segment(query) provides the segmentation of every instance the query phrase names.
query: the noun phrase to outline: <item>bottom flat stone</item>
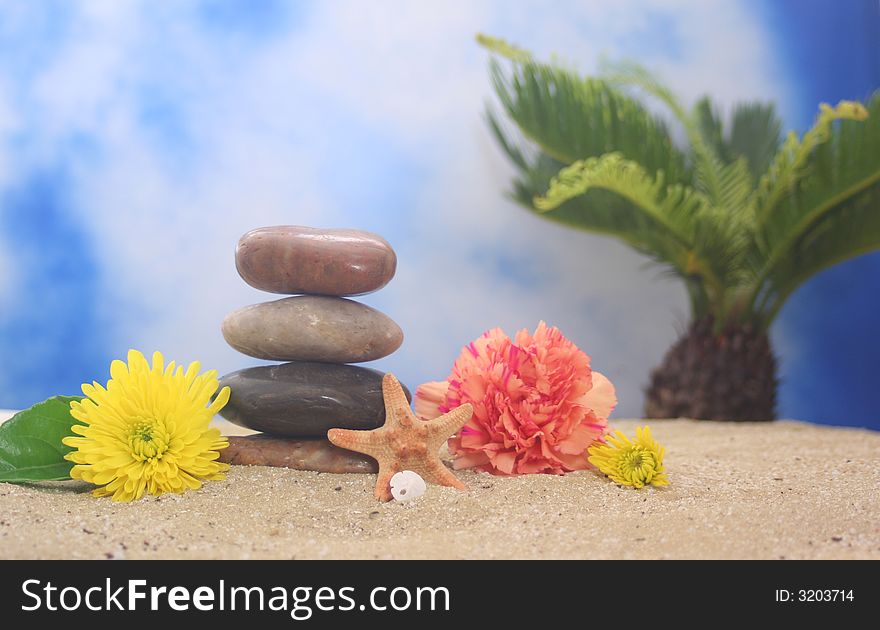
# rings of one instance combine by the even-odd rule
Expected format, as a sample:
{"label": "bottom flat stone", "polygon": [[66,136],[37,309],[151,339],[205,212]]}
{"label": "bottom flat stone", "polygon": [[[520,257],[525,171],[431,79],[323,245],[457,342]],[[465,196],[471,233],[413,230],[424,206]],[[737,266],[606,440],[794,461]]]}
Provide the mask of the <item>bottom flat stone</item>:
{"label": "bottom flat stone", "polygon": [[332,473],[375,473],[379,470],[377,462],[369,456],[339,448],[324,439],[303,439],[285,438],[266,435],[229,436],[229,447],[220,451],[219,461],[234,465],[256,465]]}

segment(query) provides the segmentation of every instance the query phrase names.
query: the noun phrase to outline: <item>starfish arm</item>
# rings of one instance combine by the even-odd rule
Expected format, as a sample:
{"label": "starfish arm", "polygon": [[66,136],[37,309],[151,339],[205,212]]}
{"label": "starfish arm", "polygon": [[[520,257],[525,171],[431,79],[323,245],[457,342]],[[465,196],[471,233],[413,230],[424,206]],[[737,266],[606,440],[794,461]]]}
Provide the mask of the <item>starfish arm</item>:
{"label": "starfish arm", "polygon": [[382,448],[377,445],[377,434],[373,431],[364,431],[334,428],[329,430],[327,436],[329,441],[338,447],[368,455],[373,456]]}
{"label": "starfish arm", "polygon": [[396,462],[391,464],[385,464],[380,461],[380,465],[375,488],[374,495],[377,500],[384,502],[390,501],[393,497],[390,488],[390,481],[394,474],[399,471],[399,467]]}
{"label": "starfish arm", "polygon": [[430,477],[427,480],[442,486],[453,487],[460,490],[466,490],[465,484],[437,458],[434,458],[427,463],[427,471]]}
{"label": "starfish arm", "polygon": [[391,426],[399,424],[400,419],[413,415],[409,403],[399,382],[395,376],[390,373],[386,373],[382,382],[383,395],[386,413],[386,421],[385,426]]}
{"label": "starfish arm", "polygon": [[473,407],[467,403],[456,408],[437,418],[427,421],[429,436],[429,442],[431,453],[435,453],[446,440],[462,428],[470,419],[473,413]]}

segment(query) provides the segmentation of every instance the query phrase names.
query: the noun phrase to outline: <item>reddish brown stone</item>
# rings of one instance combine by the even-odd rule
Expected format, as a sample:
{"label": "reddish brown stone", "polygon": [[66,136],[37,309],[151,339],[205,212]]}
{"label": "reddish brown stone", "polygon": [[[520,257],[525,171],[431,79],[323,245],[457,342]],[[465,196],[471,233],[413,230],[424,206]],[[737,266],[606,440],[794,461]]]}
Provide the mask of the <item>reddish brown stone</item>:
{"label": "reddish brown stone", "polygon": [[377,462],[371,457],[337,447],[324,439],[290,439],[259,434],[261,435],[228,437],[229,447],[220,451],[219,461],[235,465],[257,465],[333,473],[376,473],[378,469]]}
{"label": "reddish brown stone", "polygon": [[313,294],[339,296],[363,295],[380,289],[390,281],[396,270],[396,254],[389,244],[378,235],[364,231],[345,229],[319,229],[296,226],[276,226],[255,229],[242,236],[236,250],[236,266],[241,277],[250,285],[264,291],[285,294]]}

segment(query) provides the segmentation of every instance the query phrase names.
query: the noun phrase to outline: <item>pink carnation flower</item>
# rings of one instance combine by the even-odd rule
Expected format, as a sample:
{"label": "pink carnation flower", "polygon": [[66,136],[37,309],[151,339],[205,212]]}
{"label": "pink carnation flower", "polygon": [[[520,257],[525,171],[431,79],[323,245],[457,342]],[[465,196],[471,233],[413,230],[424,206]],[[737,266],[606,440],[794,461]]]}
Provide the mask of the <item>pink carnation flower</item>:
{"label": "pink carnation flower", "polygon": [[587,448],[605,434],[608,416],[617,402],[613,385],[605,376],[590,369],[590,358],[554,327],[549,327],[542,321],[532,336],[524,328],[513,341],[499,328],[491,330],[463,349],[447,381],[425,383],[417,388],[415,399],[416,413],[424,419],[436,417],[464,403],[473,404],[473,417],[448,443],[456,469],[476,467],[494,474],[562,473],[589,468],[586,454]]}

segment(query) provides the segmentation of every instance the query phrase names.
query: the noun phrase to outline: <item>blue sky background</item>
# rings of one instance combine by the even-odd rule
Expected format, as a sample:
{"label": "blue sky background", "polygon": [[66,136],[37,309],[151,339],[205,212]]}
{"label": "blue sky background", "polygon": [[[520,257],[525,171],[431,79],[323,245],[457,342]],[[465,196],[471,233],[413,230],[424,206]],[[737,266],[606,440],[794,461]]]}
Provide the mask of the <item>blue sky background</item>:
{"label": "blue sky background", "polygon": [[[830,269],[805,284],[787,304],[773,332],[783,357],[784,381],[781,391],[781,408],[786,415],[830,423],[880,427],[877,399],[878,380],[873,368],[880,357],[880,339],[877,314],[880,307],[880,256],[880,252],[855,259]],[[779,39],[781,56],[789,72],[801,79],[796,87],[800,100],[806,104],[851,99],[864,100],[880,86],[880,3],[866,0],[847,0],[836,2],[821,0],[784,0],[780,2],[756,2]],[[791,125],[801,130],[809,126],[813,116],[807,106],[792,112]]]}
{"label": "blue sky background", "polygon": [[[375,366],[395,371],[409,385],[445,376],[461,346],[496,324],[511,332],[544,319],[560,328],[593,357],[594,366],[612,377],[620,391],[619,417],[639,415],[648,373],[686,324],[684,292],[624,247],[604,238],[569,231],[519,210],[503,197],[512,173],[485,130],[481,112],[489,95],[485,53],[472,40],[477,30],[504,36],[545,56],[554,54],[588,73],[600,54],[634,57],[660,73],[689,102],[708,91],[726,106],[740,99],[775,100],[790,127],[805,128],[821,102],[864,97],[880,84],[878,3],[855,0],[709,2],[704,0],[405,2],[137,2],[124,0],[101,2],[0,2],[0,396],[0,407],[21,408],[55,393],[76,393],[82,381],[106,380],[109,362],[133,347],[227,371],[258,363],[227,348],[218,329],[225,312],[269,297],[245,286],[234,271],[233,250],[239,234],[255,226],[287,223],[371,229],[388,237],[399,254],[399,274],[385,290],[363,299],[398,320],[407,335],[403,349]],[[813,280],[793,297],[772,333],[782,358],[781,415],[829,423],[879,426],[874,397],[880,342],[876,334],[880,257],[872,254],[834,269]]]}

